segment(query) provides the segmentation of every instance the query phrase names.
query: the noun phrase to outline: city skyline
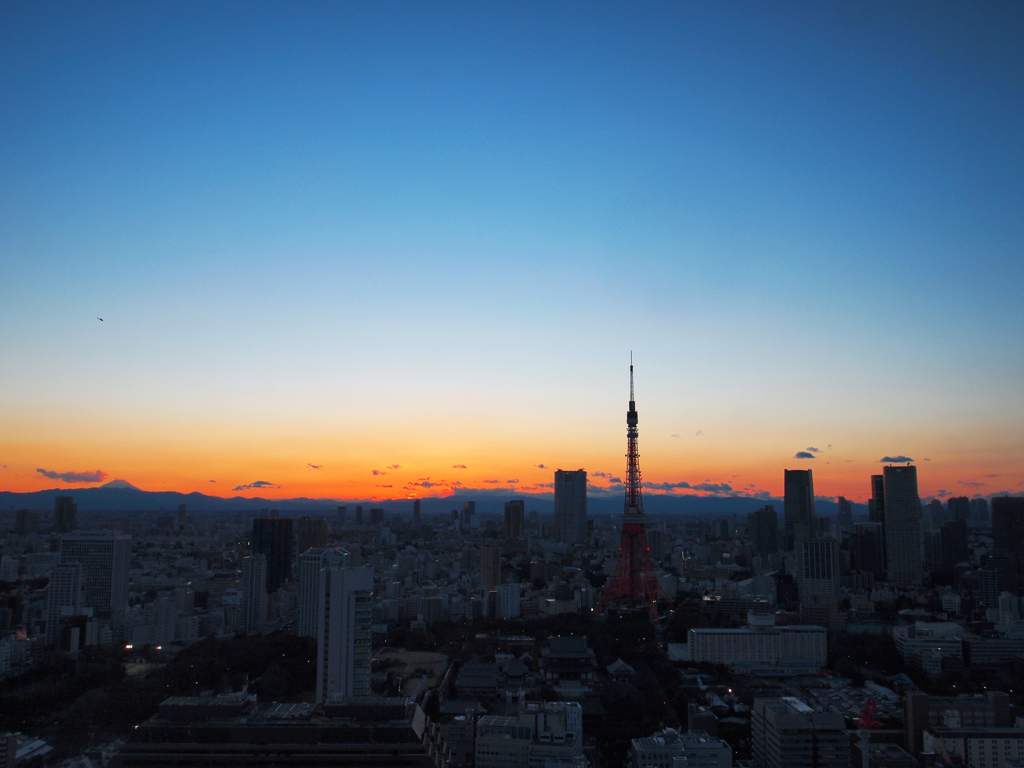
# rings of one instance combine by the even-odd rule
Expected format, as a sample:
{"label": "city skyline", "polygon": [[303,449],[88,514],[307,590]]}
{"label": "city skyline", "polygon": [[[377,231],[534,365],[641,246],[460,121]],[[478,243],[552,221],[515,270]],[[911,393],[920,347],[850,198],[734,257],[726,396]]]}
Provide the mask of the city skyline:
{"label": "city skyline", "polygon": [[[569,471],[544,464],[534,464],[528,471],[515,474],[540,477],[534,482],[523,482],[519,479],[484,479],[474,485],[472,481],[429,477],[412,478],[419,473],[392,463],[381,470],[369,470],[370,480],[363,484],[350,478],[333,485],[340,493],[314,497],[328,501],[399,501],[471,493],[475,491],[510,494],[554,494],[558,473]],[[742,476],[735,474],[727,479],[644,481],[645,492],[657,495],[691,495],[745,498],[762,501],[785,498],[786,482],[738,483]],[[916,460],[912,457],[898,454],[867,463],[866,475],[860,472],[866,462],[847,459],[831,475],[824,469],[833,486],[838,476],[846,495],[862,505],[872,497],[871,477],[886,466],[901,464],[930,467],[932,459]],[[300,491],[309,485],[287,486],[283,483],[256,481],[226,490],[214,488],[215,480],[182,489],[164,487],[139,489],[151,491],[197,492],[222,498],[289,499],[306,497]],[[58,473],[37,468],[32,480],[36,483],[21,491],[9,488],[0,489],[21,492],[51,490],[53,479],[62,482],[56,490],[70,492],[77,488],[129,485],[138,488],[136,484],[100,470],[65,473],[70,477],[57,477]],[[1015,494],[1024,483],[997,491],[981,492],[984,483],[959,481],[950,488],[937,488],[933,493],[921,493],[921,499],[958,497],[985,498]],[[783,479],[795,470],[789,466],[798,461],[797,474],[831,465],[832,447],[830,443],[826,449],[809,446],[784,465]],[[626,492],[621,477],[623,470],[590,472],[580,468],[591,476],[587,488],[600,496]],[[452,465],[450,477],[471,477],[468,464]],[[814,493],[814,499],[834,499],[844,493]],[[984,475],[990,486],[997,486],[1000,475]],[[310,465],[306,468],[321,472],[325,465]],[[544,476],[554,478],[556,482],[540,482]],[[358,489],[375,488],[360,496]],[[341,495],[345,490],[357,492],[350,495]],[[390,477],[390,483],[375,482]]]}
{"label": "city skyline", "polygon": [[76,490],[121,478],[143,489],[268,498],[401,499],[500,487],[516,493],[550,492],[554,469],[586,468],[592,493],[620,492],[625,358],[635,352],[646,493],[783,496],[783,470],[813,468],[816,494],[865,502],[886,458],[914,460],[921,499],[1020,493],[1024,485],[1024,312],[1024,216],[1019,6],[765,7],[551,7],[538,5],[243,7],[22,5],[10,8],[0,29],[2,97],[0,172],[0,491]]}

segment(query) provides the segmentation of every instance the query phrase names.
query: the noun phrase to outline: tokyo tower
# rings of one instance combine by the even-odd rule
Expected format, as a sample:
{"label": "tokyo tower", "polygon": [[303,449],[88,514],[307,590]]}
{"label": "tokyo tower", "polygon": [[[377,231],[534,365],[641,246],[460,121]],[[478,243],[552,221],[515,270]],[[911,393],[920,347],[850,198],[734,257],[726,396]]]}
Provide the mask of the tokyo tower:
{"label": "tokyo tower", "polygon": [[656,613],[656,606],[658,599],[668,599],[655,574],[652,566],[645,532],[646,518],[643,507],[638,447],[638,415],[635,407],[632,360],[631,359],[629,409],[626,416],[627,426],[627,466],[625,502],[620,545],[615,571],[608,583],[598,606],[598,614],[610,606],[625,608],[646,608],[653,617]]}

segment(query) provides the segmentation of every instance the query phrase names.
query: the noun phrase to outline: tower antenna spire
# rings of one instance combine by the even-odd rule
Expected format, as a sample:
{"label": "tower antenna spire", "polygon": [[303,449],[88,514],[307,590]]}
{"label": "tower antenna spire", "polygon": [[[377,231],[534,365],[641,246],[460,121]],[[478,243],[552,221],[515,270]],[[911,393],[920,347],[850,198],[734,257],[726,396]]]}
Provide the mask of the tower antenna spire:
{"label": "tower antenna spire", "polygon": [[667,598],[658,580],[652,565],[646,537],[646,517],[643,507],[641,474],[639,464],[638,439],[638,416],[635,403],[632,355],[631,351],[630,372],[630,400],[626,416],[627,426],[627,463],[625,489],[625,500],[619,552],[615,570],[605,589],[598,607],[598,613],[602,612],[611,604],[623,609],[646,609],[654,618],[658,600]]}

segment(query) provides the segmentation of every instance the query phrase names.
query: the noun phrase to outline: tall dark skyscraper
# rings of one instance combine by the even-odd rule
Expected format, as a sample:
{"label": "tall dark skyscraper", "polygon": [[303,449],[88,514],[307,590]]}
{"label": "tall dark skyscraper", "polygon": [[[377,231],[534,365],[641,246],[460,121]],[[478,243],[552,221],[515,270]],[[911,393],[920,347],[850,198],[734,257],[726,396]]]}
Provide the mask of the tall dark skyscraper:
{"label": "tall dark skyscraper", "polygon": [[916,467],[912,465],[889,465],[884,468],[884,501],[887,571],[887,580],[902,585],[910,585],[920,583],[923,577],[922,568],[920,509]]}
{"label": "tall dark skyscraper", "polygon": [[1024,594],[1024,497],[992,497],[991,502],[992,526],[993,538],[996,550],[994,559],[1000,572],[1000,587],[1019,595]]}
{"label": "tall dark skyscraper", "polygon": [[885,531],[884,475],[871,475],[871,497],[868,502],[869,522],[880,524],[880,529],[882,553],[882,568],[883,574],[887,563],[887,545]]}
{"label": "tall dark skyscraper", "polygon": [[792,549],[797,538],[809,538],[815,530],[815,515],[812,470],[786,470],[784,472],[784,509],[786,533],[786,547]]}
{"label": "tall dark skyscraper", "polygon": [[413,502],[412,522],[413,528],[419,528],[421,525],[421,500],[416,498]]}
{"label": "tall dark skyscraper", "polygon": [[554,477],[554,506],[556,536],[560,542],[577,543],[585,541],[587,528],[587,474],[584,469],[573,471],[556,470]]}
{"label": "tall dark skyscraper", "polygon": [[293,532],[293,520],[289,518],[255,518],[253,522],[252,554],[262,554],[266,556],[266,592],[271,593],[276,591],[286,579],[290,578],[295,549],[295,542]]}
{"label": "tall dark skyscraper", "polygon": [[517,540],[522,538],[524,534],[525,515],[524,500],[514,500],[505,503],[504,510],[505,538]]}
{"label": "tall dark skyscraper", "polygon": [[748,516],[748,534],[755,555],[765,557],[779,551],[779,544],[778,517],[773,505],[767,505]]}
{"label": "tall dark skyscraper", "polygon": [[475,501],[464,501],[459,523],[460,530],[467,531],[471,529],[472,525],[472,519],[475,514]]}
{"label": "tall dark skyscraper", "polygon": [[77,505],[73,501],[73,497],[69,496],[57,496],[55,500],[54,523],[55,532],[60,533],[67,533],[77,529]]}
{"label": "tall dark skyscraper", "polygon": [[842,496],[837,497],[838,517],[838,522],[841,529],[848,529],[852,524],[852,503]]}
{"label": "tall dark skyscraper", "polygon": [[869,510],[869,521],[884,524],[884,475],[871,475],[871,490],[872,494],[868,504]]}
{"label": "tall dark skyscraper", "polygon": [[297,545],[296,551],[298,555],[302,555],[310,548],[325,548],[328,536],[328,526],[327,519],[303,516],[296,521],[295,529]]}
{"label": "tall dark skyscraper", "polygon": [[974,521],[978,523],[985,523],[989,521],[989,509],[988,502],[983,498],[978,498],[971,501],[971,516]]}
{"label": "tall dark skyscraper", "polygon": [[967,521],[970,515],[970,499],[967,497],[950,497],[947,502],[947,509],[952,520],[960,520]]}

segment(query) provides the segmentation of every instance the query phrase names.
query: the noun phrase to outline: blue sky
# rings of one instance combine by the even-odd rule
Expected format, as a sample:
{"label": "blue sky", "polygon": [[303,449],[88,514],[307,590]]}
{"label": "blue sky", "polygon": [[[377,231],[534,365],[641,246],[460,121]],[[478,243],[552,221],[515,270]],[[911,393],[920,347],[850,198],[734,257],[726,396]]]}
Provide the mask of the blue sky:
{"label": "blue sky", "polygon": [[602,4],[8,4],[0,12],[0,326],[0,410],[16,427],[4,447],[18,465],[42,462],[67,433],[71,465],[111,423],[109,461],[147,449],[129,434],[144,432],[159,442],[171,425],[224,423],[210,456],[221,456],[253,429],[294,440],[373,421],[391,446],[426,444],[443,423],[470,441],[503,433],[488,457],[611,419],[597,441],[611,461],[618,455],[625,356],[635,350],[649,415],[666,436],[712,425],[729,439],[703,457],[699,447],[656,465],[667,475],[690,464],[779,466],[808,440],[856,446],[857,455],[947,451],[946,473],[968,461],[976,473],[1000,461],[1021,466],[1024,251],[1024,6],[1010,3]]}

